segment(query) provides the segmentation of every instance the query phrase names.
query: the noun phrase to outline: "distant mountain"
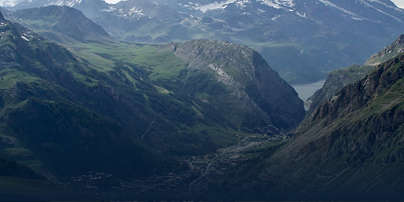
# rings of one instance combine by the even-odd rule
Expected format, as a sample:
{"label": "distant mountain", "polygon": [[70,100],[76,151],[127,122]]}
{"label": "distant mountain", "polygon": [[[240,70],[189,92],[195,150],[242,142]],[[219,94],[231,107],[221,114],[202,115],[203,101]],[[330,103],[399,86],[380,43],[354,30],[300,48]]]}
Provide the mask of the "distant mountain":
{"label": "distant mountain", "polygon": [[28,0],[5,0],[1,2],[0,1],[0,6],[5,7],[11,7],[18,6],[25,7],[23,6],[30,7],[39,7],[52,5],[63,6],[69,6],[71,7],[79,4],[83,1],[81,0],[34,0],[36,1]]}
{"label": "distant mountain", "polygon": [[7,17],[11,20],[18,22],[31,29],[36,31],[48,39],[64,43],[74,41],[78,41],[82,42],[89,41],[99,41],[110,40],[110,37],[106,31],[100,26],[96,24],[86,17],[79,11],[73,8],[65,6],[50,6],[46,7],[19,10],[15,12],[9,12]]}
{"label": "distant mountain", "polygon": [[329,74],[325,83],[323,87],[319,90],[309,99],[311,103],[310,112],[327,100],[332,98],[336,93],[344,87],[357,81],[363,78],[369,73],[374,70],[375,70],[375,66],[387,61],[400,54],[404,52],[404,35],[402,35],[390,45],[380,52],[376,54],[369,58],[367,62],[363,65],[356,65],[346,68],[334,71]]}
{"label": "distant mountain", "polygon": [[134,0],[122,1],[117,4],[108,4],[101,0],[63,1],[57,0],[23,1],[13,9],[53,5],[70,5],[80,10],[94,21],[102,26],[113,36],[117,38],[131,41],[161,43],[203,38],[216,39],[241,43],[252,47],[259,51],[281,76],[290,82],[309,82],[325,77],[326,72],[342,66],[347,66],[354,63],[362,63],[373,53],[380,49],[395,37],[402,32],[404,17],[404,11],[396,6],[389,0],[381,0],[377,1],[369,0],[292,0],[288,1],[268,0],[223,0],[219,1],[209,0],[178,0],[174,1],[160,0],[147,1],[143,0]]}
{"label": "distant mountain", "polygon": [[21,164],[53,183],[84,189],[86,193],[103,193],[102,188],[111,191],[144,190],[138,186],[156,186],[155,178],[176,179],[171,173],[186,170],[189,158],[215,152],[221,148],[238,143],[240,139],[258,136],[264,137],[286,132],[295,127],[304,117],[303,104],[292,87],[279,77],[258,53],[247,47],[225,42],[202,40],[161,45],[152,45],[121,43],[109,41],[87,41],[83,43],[76,41],[66,48],[51,42],[18,24],[5,20],[1,15],[0,22],[0,126],[0,151],[2,158]]}

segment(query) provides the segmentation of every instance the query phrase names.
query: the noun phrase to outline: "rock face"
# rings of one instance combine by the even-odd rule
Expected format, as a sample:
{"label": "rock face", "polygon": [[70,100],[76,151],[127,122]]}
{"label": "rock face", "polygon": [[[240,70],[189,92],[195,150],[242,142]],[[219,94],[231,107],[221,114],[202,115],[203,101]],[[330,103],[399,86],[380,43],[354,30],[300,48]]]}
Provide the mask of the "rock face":
{"label": "rock face", "polygon": [[101,0],[63,1],[57,0],[37,0],[33,1],[23,1],[14,8],[24,8],[54,5],[68,5],[80,10],[87,16],[105,28],[111,35],[120,39],[139,42],[166,43],[172,41],[180,41],[204,38],[229,41],[245,44],[259,51],[277,72],[289,82],[308,82],[318,80],[327,76],[322,72],[327,72],[339,67],[364,62],[368,56],[376,52],[402,32],[404,17],[403,10],[397,7],[389,0],[378,1],[368,0],[290,0],[286,1],[272,0],[145,0],[134,0],[122,1],[117,4],[108,4]]}
{"label": "rock face", "polygon": [[310,114],[315,108],[319,106],[324,102],[331,98],[340,90],[344,87],[357,81],[358,81],[364,77],[369,73],[374,70],[377,65],[391,59],[404,51],[404,35],[400,35],[398,39],[378,53],[370,57],[367,62],[363,65],[356,65],[346,68],[334,71],[329,74],[327,79],[323,87],[314,94],[309,100],[311,104],[309,111]]}

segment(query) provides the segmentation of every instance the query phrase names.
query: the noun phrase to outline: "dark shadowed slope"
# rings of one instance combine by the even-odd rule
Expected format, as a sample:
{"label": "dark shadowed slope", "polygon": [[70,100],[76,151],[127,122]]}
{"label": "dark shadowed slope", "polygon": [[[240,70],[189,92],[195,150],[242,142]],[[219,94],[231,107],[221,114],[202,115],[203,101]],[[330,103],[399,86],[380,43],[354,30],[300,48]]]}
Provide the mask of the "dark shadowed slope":
{"label": "dark shadowed slope", "polygon": [[374,70],[378,64],[385,62],[400,54],[404,52],[404,35],[400,35],[398,39],[378,53],[370,57],[367,62],[363,65],[354,65],[350,67],[334,71],[329,74],[327,79],[323,87],[319,90],[310,98],[311,106],[309,112],[310,113],[317,107],[321,104],[329,99],[344,87],[357,81],[363,78],[370,72]]}
{"label": "dark shadowed slope", "polygon": [[403,100],[404,78],[404,56],[402,54],[378,66],[376,70],[361,80],[345,87],[330,100],[318,108],[301,124],[293,140],[267,160],[266,165],[269,165],[262,174],[268,179],[273,179],[277,191],[341,193],[341,197],[351,193],[361,193],[362,197],[384,194],[381,197],[398,197],[402,191],[404,180],[402,172],[404,164],[403,130],[404,122]]}

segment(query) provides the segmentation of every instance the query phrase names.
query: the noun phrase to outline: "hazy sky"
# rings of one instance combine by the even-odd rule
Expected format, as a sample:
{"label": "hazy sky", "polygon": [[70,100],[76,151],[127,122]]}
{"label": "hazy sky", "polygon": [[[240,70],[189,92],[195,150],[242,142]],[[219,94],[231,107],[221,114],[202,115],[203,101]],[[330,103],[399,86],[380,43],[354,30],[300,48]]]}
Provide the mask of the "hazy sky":
{"label": "hazy sky", "polygon": [[[404,8],[404,0],[391,0],[399,7]],[[106,2],[111,3],[116,3],[122,0],[105,0]]]}
{"label": "hazy sky", "polygon": [[396,3],[397,6],[403,8],[404,8],[404,0],[391,0],[395,3]]}

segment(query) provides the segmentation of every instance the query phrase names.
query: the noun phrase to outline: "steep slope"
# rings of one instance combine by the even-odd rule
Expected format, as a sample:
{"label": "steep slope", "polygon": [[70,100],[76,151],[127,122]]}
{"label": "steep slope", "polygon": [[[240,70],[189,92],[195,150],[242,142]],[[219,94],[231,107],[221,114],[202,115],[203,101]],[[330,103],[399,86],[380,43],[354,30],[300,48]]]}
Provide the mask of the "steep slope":
{"label": "steep slope", "polygon": [[308,100],[310,104],[309,113],[310,113],[316,108],[331,98],[339,91],[344,87],[357,81],[363,78],[370,72],[376,68],[375,66],[365,65],[362,66],[358,65],[354,65],[349,67],[334,71],[329,74],[322,88],[315,92]]}
{"label": "steep slope", "polygon": [[389,60],[403,52],[404,42],[404,35],[402,35],[390,45],[383,50],[376,54],[370,57],[365,64],[360,66],[356,65],[346,68],[334,71],[329,74],[327,79],[323,87],[314,94],[309,100],[311,104],[309,112],[311,112],[317,107],[321,104],[329,99],[344,87],[357,81],[358,81],[375,69],[375,66],[388,60]]}
{"label": "steep slope", "polygon": [[45,7],[21,10],[11,13],[8,17],[12,20],[22,24],[27,27],[37,32],[48,39],[60,42],[70,42],[74,40],[82,42],[89,41],[100,41],[109,40],[109,36],[104,29],[87,18],[79,11],[70,7],[64,6],[49,6]]}
{"label": "steep slope", "polygon": [[[373,193],[400,193],[404,182],[404,177],[401,172],[403,168],[403,102],[404,55],[401,54],[395,58],[378,66],[378,69],[360,81],[346,87],[342,90],[331,100],[315,110],[313,114],[305,120],[298,130],[294,140],[272,157],[270,161],[280,163],[269,168],[272,172],[266,175],[274,177],[278,174],[282,176],[280,180],[283,188],[287,187],[294,190],[309,191]],[[288,183],[294,183],[295,187],[290,187]],[[287,176],[292,172],[296,174]]]}
{"label": "steep slope", "polygon": [[325,77],[325,73],[336,68],[356,63],[363,63],[369,55],[374,53],[403,31],[404,11],[398,8],[389,0],[378,1],[368,0],[293,0],[289,1],[267,0],[195,0],[191,1],[185,0],[155,0],[151,1],[139,0],[129,0],[110,5],[101,0],[88,0],[76,1],[72,4],[66,3],[72,1],[46,0],[36,1],[27,1],[18,5],[13,9],[22,8],[55,5],[70,5],[80,10],[87,16],[102,26],[112,35],[118,38],[131,41],[160,43],[164,42],[206,38],[229,41],[248,45],[259,51],[280,75],[288,81],[296,83],[314,81]]}
{"label": "steep slope", "polygon": [[[233,101],[238,100],[232,104],[234,108],[242,107],[243,108],[255,108],[249,116],[241,115],[250,121],[262,116],[267,117],[275,127],[290,129],[298,125],[304,115],[304,111],[302,111],[302,102],[297,96],[296,92],[272,70],[261,56],[256,52],[246,47],[224,42],[201,40],[197,40],[180,44],[176,44],[172,47],[176,55],[188,63],[188,68],[212,72],[218,81],[222,83],[231,90],[230,94],[234,96]],[[223,107],[229,107],[231,102],[223,102]],[[284,103],[283,100],[288,100],[288,103]],[[218,100],[227,100],[219,98]]]}

